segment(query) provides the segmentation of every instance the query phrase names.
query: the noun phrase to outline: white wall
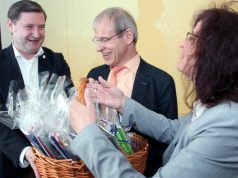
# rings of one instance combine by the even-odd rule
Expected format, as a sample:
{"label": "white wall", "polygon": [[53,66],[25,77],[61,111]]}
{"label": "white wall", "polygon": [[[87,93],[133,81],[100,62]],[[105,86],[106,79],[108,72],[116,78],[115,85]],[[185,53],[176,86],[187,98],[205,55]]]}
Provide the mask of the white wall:
{"label": "white wall", "polygon": [[8,46],[11,42],[11,36],[7,28],[7,24],[6,26],[7,20],[7,13],[8,9],[13,3],[17,1],[18,0],[0,0],[0,18],[1,32],[2,48],[4,48]]}

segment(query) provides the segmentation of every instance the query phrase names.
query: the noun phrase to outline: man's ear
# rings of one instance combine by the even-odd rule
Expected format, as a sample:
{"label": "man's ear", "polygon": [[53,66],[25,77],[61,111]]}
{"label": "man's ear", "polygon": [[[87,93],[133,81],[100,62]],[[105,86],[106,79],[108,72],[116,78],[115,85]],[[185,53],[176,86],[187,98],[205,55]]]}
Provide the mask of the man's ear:
{"label": "man's ear", "polygon": [[127,44],[129,44],[133,43],[134,37],[134,36],[133,32],[131,28],[127,28],[124,33],[124,37],[126,41]]}
{"label": "man's ear", "polygon": [[12,20],[8,18],[7,21],[7,25],[10,32],[12,34],[14,30],[14,25],[15,25],[13,21]]}

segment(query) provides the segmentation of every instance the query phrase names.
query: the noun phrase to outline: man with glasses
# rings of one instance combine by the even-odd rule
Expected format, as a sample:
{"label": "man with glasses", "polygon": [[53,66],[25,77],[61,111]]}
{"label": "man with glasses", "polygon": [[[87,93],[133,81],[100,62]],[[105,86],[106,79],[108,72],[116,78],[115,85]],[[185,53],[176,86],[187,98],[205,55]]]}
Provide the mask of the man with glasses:
{"label": "man with glasses", "polygon": [[[96,48],[97,52],[101,53],[106,65],[97,66],[88,73],[88,77],[96,79],[100,76],[110,81],[113,69],[117,67],[123,67],[117,74],[117,78],[116,85],[123,91],[125,95],[137,101],[149,109],[166,116],[172,119],[177,117],[177,104],[175,86],[173,78],[165,72],[149,64],[140,57],[136,49],[136,45],[138,37],[137,28],[134,18],[126,11],[120,8],[108,8],[97,15],[93,23],[93,27],[95,34],[93,40],[96,44]],[[160,143],[150,138],[147,138],[149,143],[149,152],[146,171],[146,176],[152,176],[162,164],[162,155],[167,145]]]}

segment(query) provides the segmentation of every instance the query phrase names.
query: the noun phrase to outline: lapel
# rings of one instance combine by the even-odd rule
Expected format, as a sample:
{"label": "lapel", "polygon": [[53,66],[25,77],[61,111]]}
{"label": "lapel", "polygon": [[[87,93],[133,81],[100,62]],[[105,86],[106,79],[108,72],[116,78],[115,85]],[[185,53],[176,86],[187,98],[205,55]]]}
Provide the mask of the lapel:
{"label": "lapel", "polygon": [[6,71],[5,70],[4,75],[7,75],[9,77],[9,81],[13,80],[17,80],[20,88],[23,88],[24,86],[23,76],[22,76],[19,65],[18,64],[17,59],[15,57],[12,45],[9,46],[9,47],[5,49],[4,55],[5,57],[5,61],[3,61],[4,68]]}
{"label": "lapel", "polygon": [[40,73],[46,71],[47,71],[51,72],[49,63],[48,63],[49,61],[49,57],[45,51],[45,50],[43,47],[44,53],[38,57],[38,73]]}
{"label": "lapel", "polygon": [[146,68],[146,62],[141,58],[139,66],[136,74],[135,81],[133,87],[132,96],[131,98],[139,102],[139,103],[143,103],[144,98],[146,94],[146,93],[150,78],[148,74],[148,70]]}
{"label": "lapel", "polygon": [[100,71],[100,76],[104,77],[102,78],[106,80],[107,80],[110,72],[110,69],[108,65],[105,65],[105,66],[101,72]]}

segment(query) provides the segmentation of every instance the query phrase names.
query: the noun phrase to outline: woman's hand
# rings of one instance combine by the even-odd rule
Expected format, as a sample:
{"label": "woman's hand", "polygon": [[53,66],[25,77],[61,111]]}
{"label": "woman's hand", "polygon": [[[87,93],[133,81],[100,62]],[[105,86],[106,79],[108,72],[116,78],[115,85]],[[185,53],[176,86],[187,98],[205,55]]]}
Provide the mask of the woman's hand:
{"label": "woman's hand", "polygon": [[89,84],[87,84],[87,88],[91,90],[91,95],[89,95],[93,98],[94,102],[98,102],[103,105],[117,109],[119,112],[123,112],[124,107],[125,103],[125,96],[121,90],[115,86],[112,85],[106,81],[101,77],[99,77],[99,80],[100,84],[97,82],[91,79]]}

